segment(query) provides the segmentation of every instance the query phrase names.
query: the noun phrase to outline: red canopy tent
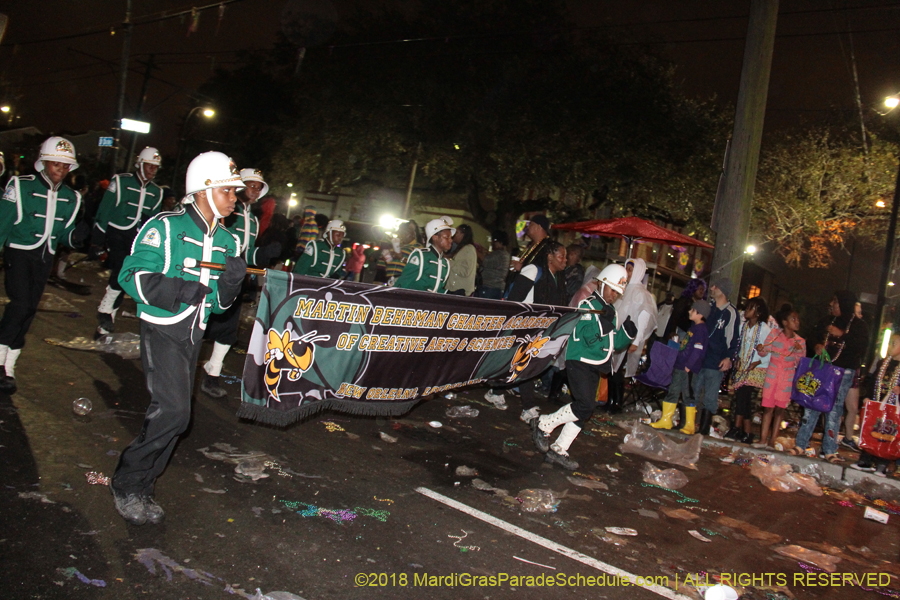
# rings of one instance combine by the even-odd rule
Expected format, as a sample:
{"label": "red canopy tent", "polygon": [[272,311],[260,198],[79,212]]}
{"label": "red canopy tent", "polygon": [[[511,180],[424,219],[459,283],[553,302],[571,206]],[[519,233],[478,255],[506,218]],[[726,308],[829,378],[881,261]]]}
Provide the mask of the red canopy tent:
{"label": "red canopy tent", "polygon": [[687,246],[696,246],[713,249],[713,245],[660,226],[652,222],[636,217],[623,217],[621,218],[597,220],[552,225],[552,229],[575,231],[591,235],[599,235],[624,238],[629,245],[627,258],[631,257],[633,243],[638,240],[648,242]]}

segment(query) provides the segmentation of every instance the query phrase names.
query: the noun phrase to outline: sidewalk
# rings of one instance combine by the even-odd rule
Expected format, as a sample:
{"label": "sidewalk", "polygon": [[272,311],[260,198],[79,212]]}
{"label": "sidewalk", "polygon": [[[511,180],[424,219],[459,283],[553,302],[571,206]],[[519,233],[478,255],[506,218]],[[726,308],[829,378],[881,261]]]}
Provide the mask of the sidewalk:
{"label": "sidewalk", "polygon": [[[900,479],[890,476],[884,478],[850,468],[853,460],[838,464],[833,464],[821,459],[802,456],[793,456],[786,452],[753,448],[748,445],[737,443],[731,440],[724,440],[705,436],[702,447],[711,448],[726,448],[733,451],[739,451],[745,454],[762,455],[776,455],[785,462],[800,470],[812,464],[817,464],[821,472],[825,475],[845,482],[850,485],[865,481],[876,484],[886,485],[900,491]],[[630,421],[640,416],[635,414],[620,414],[607,417],[617,422],[622,421]],[[680,433],[677,429],[667,430],[661,429],[657,431],[679,439],[687,439],[687,435]]]}

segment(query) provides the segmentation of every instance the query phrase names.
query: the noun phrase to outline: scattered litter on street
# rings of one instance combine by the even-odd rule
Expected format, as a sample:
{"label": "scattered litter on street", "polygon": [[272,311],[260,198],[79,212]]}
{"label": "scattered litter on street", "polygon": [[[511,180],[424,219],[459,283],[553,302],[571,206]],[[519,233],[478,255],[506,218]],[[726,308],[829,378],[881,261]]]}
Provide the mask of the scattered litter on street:
{"label": "scattered litter on street", "polygon": [[225,494],[227,490],[221,489],[200,488],[202,489],[200,491],[207,493],[214,494]]}
{"label": "scattered litter on street", "polygon": [[356,507],[352,509],[329,509],[317,507],[316,505],[300,502],[280,500],[286,507],[294,511],[302,517],[322,517],[333,521],[336,523],[341,524],[354,521],[358,516],[370,517],[382,522],[386,522],[391,512],[382,510],[360,507]]}
{"label": "scattered litter on street", "polygon": [[553,570],[557,570],[556,568],[551,566],[531,561],[515,556],[513,556],[513,558],[522,562],[533,565],[542,567]]}
{"label": "scattered litter on street", "polygon": [[463,552],[474,551],[480,551],[480,547],[472,545],[473,546],[463,546],[458,544],[469,535],[467,531],[462,530],[464,535],[460,536],[450,534],[446,537],[456,540],[453,545],[458,548]]}
{"label": "scattered litter on street", "polygon": [[830,573],[835,572],[836,566],[842,559],[838,557],[808,549],[798,545],[788,545],[777,547],[773,549],[776,553],[802,562],[811,564]]}
{"label": "scattered litter on street", "polygon": [[783,539],[780,535],[762,530],[755,526],[744,521],[722,515],[717,518],[716,522],[726,527],[740,531],[749,538],[759,540],[769,544],[779,543]]}
{"label": "scattered litter on street", "polygon": [[335,422],[329,421],[322,421],[326,428],[328,432],[343,432],[346,430]]}
{"label": "scattered litter on street", "polygon": [[759,479],[762,484],[772,491],[785,492],[793,492],[801,489],[814,496],[822,496],[823,492],[813,477],[793,472],[793,467],[789,464],[772,456],[767,457],[757,456],[753,461],[750,468],[751,474]]}
{"label": "scattered litter on street", "polygon": [[246,597],[250,600],[304,600],[303,598],[292,593],[280,591],[271,592],[264,594],[257,587],[256,592],[253,596]]}
{"label": "scattered litter on street", "polygon": [[659,519],[659,514],[655,511],[644,509],[638,509],[638,515],[650,518]]}
{"label": "scattered litter on street", "polygon": [[631,528],[613,527],[605,527],[605,531],[611,534],[621,536],[637,536],[638,534],[637,530]]}
{"label": "scattered litter on street", "polygon": [[93,471],[85,473],[86,479],[88,484],[93,485],[102,485],[106,486],[109,485],[110,479],[108,476],[106,476],[99,472]]}
{"label": "scattered litter on street", "polygon": [[442,427],[442,423],[438,421],[429,421],[428,425],[433,428],[440,428]]}
{"label": "scattered litter on street", "polygon": [[498,496],[504,497],[509,496],[509,492],[507,490],[498,488],[492,486],[486,482],[480,479],[472,479],[472,486],[476,489],[482,491],[491,492]]}
{"label": "scattered litter on street", "polygon": [[875,509],[870,507],[866,507],[864,514],[864,519],[872,520],[883,524],[887,524],[890,516],[886,513]]}
{"label": "scattered litter on street", "polygon": [[644,482],[660,486],[672,490],[677,490],[687,485],[688,481],[687,477],[681,472],[673,468],[663,470],[656,467],[649,462],[645,462],[641,472],[643,477]]}
{"label": "scattered litter on street", "polygon": [[462,406],[454,406],[447,409],[445,415],[450,418],[473,418],[479,416],[479,409],[472,409],[470,405],[466,405]]}
{"label": "scattered litter on street", "polygon": [[518,492],[516,499],[521,503],[521,508],[524,512],[541,513],[556,513],[560,501],[557,496],[553,491],[544,489],[525,489]]}
{"label": "scattered litter on street", "polygon": [[87,398],[78,398],[72,402],[72,407],[73,413],[79,416],[86,416],[91,413],[92,407],[92,402]]}
{"label": "scattered litter on street", "polygon": [[153,548],[138,549],[134,556],[136,560],[146,567],[151,574],[157,574],[157,566],[165,573],[166,581],[172,581],[174,573],[179,573],[191,580],[198,581],[207,585],[212,585],[215,579],[221,581],[221,579],[211,574],[191,568],[184,567],[158,550]]}
{"label": "scattered litter on street", "polygon": [[713,541],[703,536],[699,531],[695,530],[689,530],[688,533],[693,537],[701,542],[710,543]]}
{"label": "scattered litter on street", "polygon": [[383,432],[380,432],[379,435],[381,440],[386,442],[389,443],[397,443],[398,439],[397,437],[391,436]]}
{"label": "scattered litter on street", "polygon": [[98,587],[106,587],[106,582],[101,579],[91,579],[87,577],[75,568],[70,566],[69,568],[58,568],[56,571],[68,579],[76,578],[83,583]]}
{"label": "scattered litter on street", "polygon": [[706,589],[704,600],[738,600],[739,596],[737,592],[731,587],[721,584],[717,584]]}
{"label": "scattered litter on street", "polygon": [[390,499],[380,499],[375,496],[373,496],[373,499],[380,502],[386,502],[390,504],[394,504],[394,500]]}
{"label": "scattered litter on street", "polygon": [[680,498],[676,501],[679,503],[699,503],[698,499],[691,498],[686,496],[680,492],[661,486],[654,484],[646,483],[642,483],[641,486],[644,487],[650,487],[659,489],[676,494]]}
{"label": "scattered litter on street", "polygon": [[619,447],[620,452],[637,454],[646,458],[672,463],[687,468],[697,470],[696,464],[699,459],[703,436],[690,436],[686,442],[679,442],[663,433],[640,423],[639,421],[634,421],[629,434],[625,436],[623,442]]}
{"label": "scattered litter on street", "polygon": [[660,509],[666,516],[681,520],[694,520],[700,518],[698,515],[688,510],[680,508],[676,509],[661,507]]}
{"label": "scattered litter on street", "polygon": [[21,492],[17,495],[21,499],[41,500],[39,501],[46,504],[55,504],[55,502],[49,499],[46,494],[35,492]]}
{"label": "scattered litter on street", "polygon": [[460,465],[455,469],[455,473],[457,476],[466,477],[471,476],[473,477],[478,475],[477,469],[473,468],[464,465]]}
{"label": "scattered litter on street", "polygon": [[567,480],[574,485],[595,490],[608,490],[609,488],[607,484],[596,480],[573,476],[566,476]]}
{"label": "scattered litter on street", "polygon": [[140,358],[140,334],[126,332],[105,335],[96,340],[80,336],[67,341],[48,337],[44,341],[48,344],[76,350],[89,351],[96,351],[116,354],[125,359],[131,360]]}

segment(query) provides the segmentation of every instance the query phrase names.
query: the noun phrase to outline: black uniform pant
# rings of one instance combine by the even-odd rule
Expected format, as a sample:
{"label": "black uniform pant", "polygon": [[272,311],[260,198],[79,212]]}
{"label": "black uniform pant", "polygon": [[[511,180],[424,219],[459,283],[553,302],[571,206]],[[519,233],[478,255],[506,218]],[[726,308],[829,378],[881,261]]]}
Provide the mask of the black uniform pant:
{"label": "black uniform pant", "polygon": [[221,344],[231,346],[235,345],[237,341],[240,322],[241,310],[241,293],[239,293],[230,308],[222,313],[213,313],[209,318],[206,329],[205,338]]}
{"label": "black uniform pant", "polygon": [[[108,283],[111,289],[121,291],[123,290],[118,281],[119,275],[126,257],[130,255],[131,249],[139,227],[137,226],[127,230],[120,230],[109,225],[106,234],[106,243],[108,251],[106,265],[110,271]],[[124,299],[124,295],[120,295],[117,299],[114,307],[118,308]]]}
{"label": "black uniform pant", "polygon": [[53,264],[53,256],[45,245],[38,249],[25,250],[6,247],[4,256],[5,278],[5,290],[10,301],[4,311],[0,326],[0,344],[8,346],[12,349],[22,349],[25,344],[25,336],[33,321]]}
{"label": "black uniform pant", "polygon": [[579,419],[576,423],[582,429],[591,418],[597,405],[596,399],[601,377],[601,366],[573,360],[565,360],[569,390],[574,399],[572,403],[572,412]]}
{"label": "black uniform pant", "polygon": [[137,494],[152,495],[155,481],[165,469],[179,436],[185,432],[190,422],[192,389],[203,332],[196,326],[192,332],[191,325],[193,319],[188,318],[174,325],[157,325],[141,320],[141,356],[147,386],[151,399],[140,434],[122,453],[111,484],[117,494]]}

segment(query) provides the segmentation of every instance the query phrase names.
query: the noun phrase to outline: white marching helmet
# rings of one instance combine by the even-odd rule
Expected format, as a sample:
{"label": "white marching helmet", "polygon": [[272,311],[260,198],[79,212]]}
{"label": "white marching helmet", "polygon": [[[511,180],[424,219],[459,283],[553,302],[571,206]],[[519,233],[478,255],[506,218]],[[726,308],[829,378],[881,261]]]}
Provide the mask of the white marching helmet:
{"label": "white marching helmet", "polygon": [[333,236],[328,235],[335,231],[346,233],[346,228],[341,220],[332,220],[328,222],[325,230],[324,235],[330,242],[333,240]]}
{"label": "white marching helmet", "polygon": [[[623,294],[627,283],[628,274],[624,266],[617,264],[610,264],[603,269],[595,278],[603,285],[608,286],[619,294]],[[601,296],[602,294],[602,287],[601,289]]]}
{"label": "white marching helmet", "polygon": [[195,193],[205,190],[209,206],[217,218],[223,218],[224,215],[219,214],[212,197],[212,188],[233,187],[237,190],[245,188],[239,173],[231,158],[220,152],[211,151],[202,153],[193,159],[187,168],[186,177],[186,195],[183,201],[184,204],[192,204],[196,199]]}
{"label": "white marching helmet", "polygon": [[135,167],[140,168],[142,163],[145,163],[158,166],[161,165],[161,156],[156,148],[150,147],[145,147],[136,157]]}
{"label": "white marching helmet", "polygon": [[58,136],[54,136],[49,138],[41,145],[39,157],[34,166],[36,171],[40,172],[44,170],[44,161],[58,162],[62,163],[71,164],[70,171],[77,169],[78,167],[74,145],[67,139]]}
{"label": "white marching helmet", "polygon": [[430,247],[432,237],[441,231],[448,229],[450,230],[451,235],[455,235],[456,229],[452,227],[453,221],[451,217],[443,216],[437,219],[434,219],[428,222],[425,227],[426,235],[426,247]]}
{"label": "white marching helmet", "polygon": [[146,178],[146,174],[142,165],[147,164],[161,166],[161,156],[156,148],[150,147],[145,147],[136,157],[135,164],[135,168],[139,171],[142,178]]}
{"label": "white marching helmet", "polygon": [[252,168],[245,168],[240,170],[240,176],[243,182],[255,181],[262,184],[262,188],[259,197],[261,198],[268,193],[269,188],[263,177],[261,170]]}

